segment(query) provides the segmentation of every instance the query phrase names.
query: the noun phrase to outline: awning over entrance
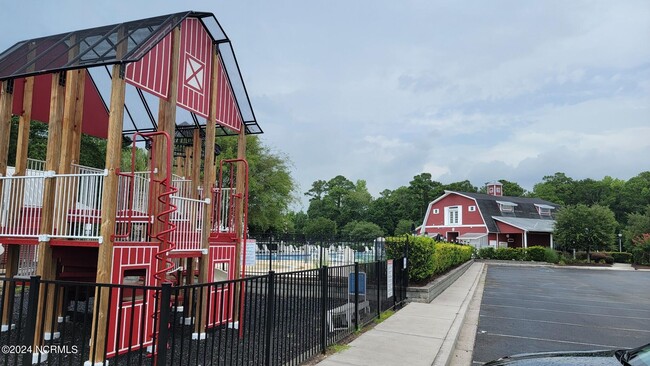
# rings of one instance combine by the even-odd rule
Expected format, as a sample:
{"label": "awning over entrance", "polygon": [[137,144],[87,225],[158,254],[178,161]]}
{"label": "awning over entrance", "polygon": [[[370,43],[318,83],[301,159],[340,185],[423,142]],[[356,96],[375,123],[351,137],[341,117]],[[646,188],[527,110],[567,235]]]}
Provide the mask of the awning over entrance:
{"label": "awning over entrance", "polygon": [[522,218],[508,217],[503,217],[493,216],[492,218],[497,221],[502,222],[509,225],[520,229],[527,232],[539,232],[552,233],[554,229],[555,220],[533,219]]}
{"label": "awning over entrance", "polygon": [[481,238],[488,235],[487,233],[466,233],[461,235],[456,239],[463,240],[472,240]]}

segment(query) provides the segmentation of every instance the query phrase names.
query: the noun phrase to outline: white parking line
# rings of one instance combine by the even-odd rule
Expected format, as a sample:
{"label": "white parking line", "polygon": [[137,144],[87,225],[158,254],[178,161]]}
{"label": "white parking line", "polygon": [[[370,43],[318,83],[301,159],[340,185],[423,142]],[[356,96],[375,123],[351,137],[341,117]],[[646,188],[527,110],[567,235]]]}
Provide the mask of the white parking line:
{"label": "white parking line", "polygon": [[500,305],[482,304],[481,307],[494,307],[509,308],[524,309],[530,311],[542,311],[558,313],[574,314],[586,316],[594,316],[615,318],[619,318],[641,320],[650,320],[650,318],[638,317],[633,317],[617,315],[599,314],[588,313],[582,312],[573,312],[569,311],[555,310],[536,308],[515,306],[505,305]]}
{"label": "white parking line", "polygon": [[485,318],[489,318],[511,320],[516,320],[521,321],[542,323],[560,325],[574,326],[578,327],[591,328],[614,330],[633,332],[650,333],[650,330],[630,329],[626,328],[606,327],[594,325],[590,325],[571,323],[557,322],[553,321],[539,320],[520,318],[505,317],[495,316],[482,315],[479,317]]}
{"label": "white parking line", "polygon": [[489,333],[485,335],[492,336],[511,338],[524,339],[529,340],[551,342],[555,343],[572,344],[579,345],[592,346],[601,348],[616,349],[627,348],[623,346],[613,345],[605,345],[589,343],[566,341],[551,339],[531,337],[520,336],[505,334]]}
{"label": "white parking line", "polygon": [[[511,300],[532,302],[547,303],[551,303],[557,305],[578,306],[600,308],[619,310],[628,310],[635,311],[646,312],[650,314],[650,310],[644,309],[624,308],[607,306],[599,305],[590,305],[583,303],[560,302],[556,301],[533,300],[517,298],[515,297],[511,298],[498,296],[484,296],[483,299]],[[593,301],[605,304],[607,303],[612,304],[627,304],[625,303],[615,302]],[[550,298],[546,296],[536,295],[526,295],[529,296],[535,296],[544,298],[548,299]]]}

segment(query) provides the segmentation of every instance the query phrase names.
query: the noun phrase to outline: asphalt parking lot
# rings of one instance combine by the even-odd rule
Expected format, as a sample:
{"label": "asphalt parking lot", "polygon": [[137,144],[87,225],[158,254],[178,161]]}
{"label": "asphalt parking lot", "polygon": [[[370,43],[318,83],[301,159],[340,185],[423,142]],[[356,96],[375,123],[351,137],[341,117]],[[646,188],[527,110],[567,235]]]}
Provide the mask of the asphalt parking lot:
{"label": "asphalt parking lot", "polygon": [[524,267],[489,265],[481,304],[479,321],[473,355],[473,364],[477,365],[510,354],[551,351],[586,350],[634,347],[650,342],[650,272],[560,268],[550,267]]}

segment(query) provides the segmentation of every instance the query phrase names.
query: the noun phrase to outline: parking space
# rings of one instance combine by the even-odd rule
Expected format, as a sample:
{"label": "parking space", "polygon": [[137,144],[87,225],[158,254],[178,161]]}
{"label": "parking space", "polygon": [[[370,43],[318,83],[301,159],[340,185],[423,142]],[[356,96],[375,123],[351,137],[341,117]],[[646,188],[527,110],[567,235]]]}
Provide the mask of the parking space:
{"label": "parking space", "polygon": [[533,352],[583,350],[635,347],[650,342],[650,272],[560,268],[550,267],[530,267],[489,265],[483,295],[473,357],[474,364],[481,364],[505,355]]}

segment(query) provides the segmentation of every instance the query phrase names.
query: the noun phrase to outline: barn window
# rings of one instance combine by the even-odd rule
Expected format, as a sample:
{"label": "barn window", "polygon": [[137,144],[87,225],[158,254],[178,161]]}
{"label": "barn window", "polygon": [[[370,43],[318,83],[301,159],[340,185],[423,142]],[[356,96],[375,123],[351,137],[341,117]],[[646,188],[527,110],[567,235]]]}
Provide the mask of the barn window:
{"label": "barn window", "polygon": [[225,281],[229,280],[229,263],[227,262],[219,262],[214,264],[214,276],[213,281],[217,282],[221,281]]}
{"label": "barn window", "polygon": [[516,203],[505,201],[496,201],[499,205],[500,211],[503,213],[512,213],[517,205]]}
{"label": "barn window", "polygon": [[439,214],[439,210],[440,209],[437,208],[433,209],[433,214]]}
{"label": "barn window", "polygon": [[535,205],[540,216],[550,217],[551,215],[551,210],[555,209],[555,207],[549,205],[541,204],[535,204]]}
{"label": "barn window", "polygon": [[[126,285],[135,286],[146,286],[146,278],[147,272],[146,268],[139,268],[137,269],[125,269],[123,273],[123,279],[122,284]],[[143,299],[144,289],[140,288],[129,287],[125,287],[122,291],[122,302],[128,302]]]}
{"label": "barn window", "polygon": [[468,209],[469,212],[475,212],[476,210],[476,206],[469,206]]}
{"label": "barn window", "polygon": [[461,224],[462,220],[461,215],[462,215],[460,206],[451,206],[445,208],[445,221],[446,225],[457,225]]}

